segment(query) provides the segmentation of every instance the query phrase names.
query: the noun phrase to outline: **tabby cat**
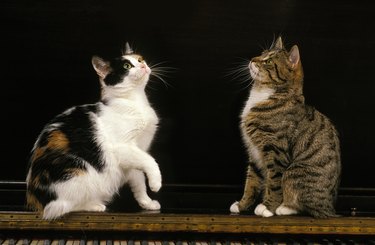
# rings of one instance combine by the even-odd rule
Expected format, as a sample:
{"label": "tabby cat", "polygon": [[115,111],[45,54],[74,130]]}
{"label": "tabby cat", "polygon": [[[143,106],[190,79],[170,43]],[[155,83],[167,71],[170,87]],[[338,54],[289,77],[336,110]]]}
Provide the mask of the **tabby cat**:
{"label": "tabby cat", "polygon": [[250,75],[254,81],[250,94],[242,113],[240,126],[243,140],[249,156],[249,163],[243,197],[239,202],[234,202],[230,208],[231,212],[236,213],[246,210],[250,207],[260,198],[260,202],[255,208],[254,214],[265,217],[269,217],[275,215],[287,215],[303,213],[319,218],[331,217],[336,215],[334,205],[337,193],[341,171],[340,150],[338,134],[330,120],[311,106],[305,105],[303,93],[303,71],[298,47],[294,45],[288,52],[284,47],[280,36],[270,48],[257,57],[252,58],[249,64]]}
{"label": "tabby cat", "polygon": [[147,193],[146,174],[151,191],[157,192],[161,187],[161,173],[155,160],[147,151],[152,141],[157,128],[158,117],[146,98],[145,88],[151,74],[151,70],[141,56],[135,53],[127,43],[124,54],[120,57],[108,61],[96,56],[92,57],[92,64],[99,77],[101,88],[101,100],[94,104],[87,104],[73,107],[58,115],[47,124],[40,134],[32,150],[27,177],[27,205],[30,209],[43,212],[43,219],[54,219],[73,211],[106,211],[106,205],[126,182],[129,185],[136,200],[143,209],[154,210],[160,209],[159,202],[150,198]]}

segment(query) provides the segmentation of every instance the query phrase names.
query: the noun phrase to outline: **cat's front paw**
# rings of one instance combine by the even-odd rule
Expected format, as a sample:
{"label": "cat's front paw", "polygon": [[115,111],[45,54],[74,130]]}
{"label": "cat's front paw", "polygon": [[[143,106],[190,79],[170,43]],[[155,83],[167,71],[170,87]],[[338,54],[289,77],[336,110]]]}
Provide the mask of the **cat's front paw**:
{"label": "cat's front paw", "polygon": [[155,200],[148,200],[150,201],[141,202],[139,203],[142,208],[146,210],[160,210],[161,206],[159,202]]}
{"label": "cat's front paw", "polygon": [[233,213],[240,213],[239,204],[239,202],[237,201],[233,203],[230,207],[230,212]]}
{"label": "cat's front paw", "polygon": [[259,204],[258,204],[254,211],[255,214],[259,216],[266,217],[270,217],[274,215],[271,211],[269,211],[265,205],[261,203]]}
{"label": "cat's front paw", "polygon": [[155,176],[152,178],[150,178],[149,182],[149,186],[151,190],[151,191],[156,192],[158,192],[162,186],[161,175],[157,175],[159,176]]}
{"label": "cat's front paw", "polygon": [[151,190],[151,191],[156,192],[158,192],[161,188],[162,185],[161,182],[157,181],[151,181],[149,182],[149,186]]}

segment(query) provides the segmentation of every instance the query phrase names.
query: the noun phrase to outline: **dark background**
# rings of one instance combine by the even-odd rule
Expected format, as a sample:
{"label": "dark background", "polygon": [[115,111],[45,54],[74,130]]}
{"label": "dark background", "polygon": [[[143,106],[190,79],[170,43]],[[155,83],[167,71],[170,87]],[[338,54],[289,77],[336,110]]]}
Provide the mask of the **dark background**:
{"label": "dark background", "polygon": [[322,0],[307,1],[287,0],[267,0],[263,1],[243,0],[220,1],[212,0],[178,1],[101,1],[97,0],[63,1],[34,0],[30,1],[6,0],[0,2],[1,96],[1,147],[0,180],[25,181],[29,153],[44,124],[57,114],[74,105],[96,102],[99,98],[99,82],[90,62],[93,54],[105,57],[118,56],[125,42],[129,41],[135,50],[142,54],[148,63],[167,62],[162,65],[172,67],[175,71],[164,76],[169,85],[165,86],[160,80],[152,79],[147,90],[150,100],[161,119],[161,124],[152,149],[152,155],[158,160],[166,184],[222,185],[243,185],[247,158],[241,140],[238,126],[240,113],[248,96],[249,76],[236,77],[230,73],[246,64],[250,58],[259,55],[263,49],[269,47],[275,37],[281,33],[288,48],[295,44],[299,46],[305,73],[305,85],[304,90],[306,101],[328,116],[336,124],[341,139],[343,171],[341,187],[375,188],[373,155],[375,88],[374,83],[375,27],[373,14],[375,5],[374,1]]}

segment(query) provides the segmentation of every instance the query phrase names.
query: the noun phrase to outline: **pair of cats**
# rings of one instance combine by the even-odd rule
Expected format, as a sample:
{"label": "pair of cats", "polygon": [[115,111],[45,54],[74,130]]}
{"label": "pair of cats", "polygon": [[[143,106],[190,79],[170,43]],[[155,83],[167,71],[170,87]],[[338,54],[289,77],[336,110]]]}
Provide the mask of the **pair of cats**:
{"label": "pair of cats", "polygon": [[[102,93],[101,100],[95,104],[82,105],[71,108],[56,117],[46,125],[40,134],[32,150],[27,180],[27,206],[33,210],[42,211],[44,219],[54,219],[73,211],[105,211],[107,204],[124,184],[129,185],[137,202],[145,210],[160,210],[160,203],[148,197],[146,179],[150,189],[156,193],[162,186],[161,172],[155,159],[147,152],[157,129],[158,119],[157,115],[149,103],[145,93],[145,88],[152,71],[141,56],[134,53],[127,43],[125,52],[121,57],[108,61],[96,56],[92,57],[92,64],[99,77]],[[230,208],[231,212],[236,213],[246,210],[261,196],[261,203],[256,206],[255,214],[265,217],[275,215],[287,215],[305,212],[315,217],[329,217],[335,215],[334,204],[340,176],[340,155],[339,142],[335,128],[326,117],[313,108],[304,104],[302,89],[303,74],[298,47],[294,45],[289,52],[284,48],[280,36],[272,47],[250,61],[249,70],[254,82],[241,116],[241,127],[243,139],[249,155],[249,164],[243,198],[238,202],[234,202]]]}

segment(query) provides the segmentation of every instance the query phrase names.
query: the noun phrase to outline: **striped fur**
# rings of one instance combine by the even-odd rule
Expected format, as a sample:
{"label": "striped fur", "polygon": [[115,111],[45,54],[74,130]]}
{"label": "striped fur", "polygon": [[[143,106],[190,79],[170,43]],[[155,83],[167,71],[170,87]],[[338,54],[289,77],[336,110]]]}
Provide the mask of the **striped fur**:
{"label": "striped fur", "polygon": [[26,196],[28,208],[42,212],[45,219],[54,219],[73,211],[105,211],[106,205],[118,192],[122,185],[129,184],[135,198],[142,208],[152,210],[160,209],[160,204],[148,196],[145,180],[146,174],[151,191],[158,191],[161,187],[161,174],[157,163],[147,152],[157,128],[158,118],[155,112],[149,104],[144,90],[149,78],[151,70],[141,56],[133,53],[128,46],[127,51],[119,58],[107,61],[95,56],[91,59],[93,66],[99,76],[102,89],[102,97],[100,101],[94,104],[89,104],[73,107],[58,115],[47,124],[40,134],[32,150],[27,178],[27,191]]}
{"label": "striped fur", "polygon": [[266,50],[259,56],[252,59],[249,65],[250,73],[254,81],[249,98],[242,113],[240,127],[242,131],[243,140],[248,150],[249,163],[243,197],[239,202],[233,203],[230,209],[233,212],[241,212],[254,205],[259,195],[262,202],[255,207],[255,214],[265,217],[275,215],[286,215],[304,213],[320,218],[335,216],[334,205],[340,178],[341,168],[339,138],[334,126],[327,117],[312,107],[304,104],[304,97],[302,93],[303,81],[303,72],[298,47],[294,45],[289,52],[283,46],[280,36],[270,50]]}

